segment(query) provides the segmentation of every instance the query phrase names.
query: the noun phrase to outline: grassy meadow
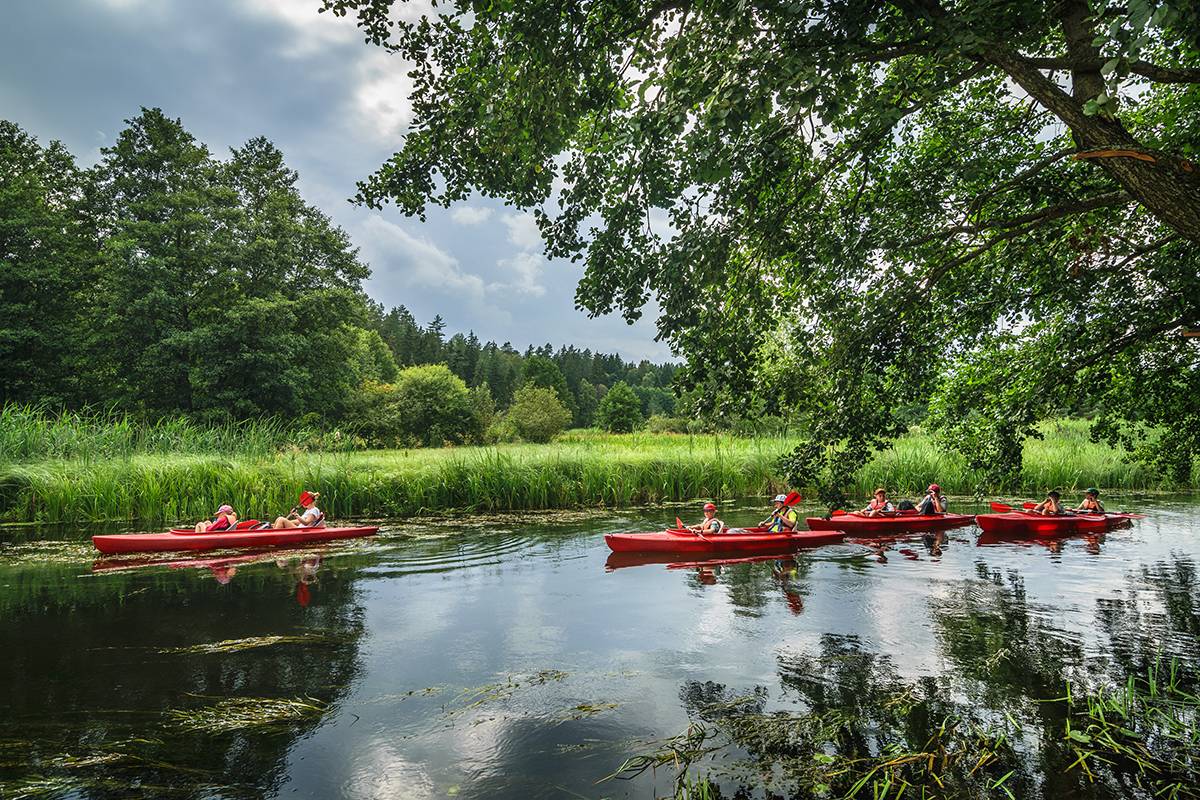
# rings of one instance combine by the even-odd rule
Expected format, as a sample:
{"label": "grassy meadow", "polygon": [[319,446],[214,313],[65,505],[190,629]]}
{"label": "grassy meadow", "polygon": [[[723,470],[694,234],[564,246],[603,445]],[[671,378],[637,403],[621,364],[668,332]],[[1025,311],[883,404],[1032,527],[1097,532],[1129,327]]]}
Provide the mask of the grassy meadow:
{"label": "grassy meadow", "polygon": [[[0,415],[0,515],[7,521],[52,523],[119,520],[148,525],[203,518],[224,502],[232,503],[243,517],[269,518],[290,508],[302,487],[322,492],[321,507],[332,517],[390,517],[436,513],[472,513],[599,506],[618,507],[659,502],[769,494],[785,489],[774,462],[795,443],[789,438],[645,433],[613,435],[592,431],[572,431],[545,445],[526,444],[410,450],[326,451],[273,423],[249,423],[206,429],[184,421],[142,425],[123,418],[108,426],[87,417],[43,419],[15,414]],[[1024,482],[1027,491],[1096,485],[1106,489],[1160,489],[1157,478],[1145,468],[1125,463],[1120,452],[1088,441],[1085,421],[1048,422],[1043,440],[1030,440],[1025,451]],[[861,470],[852,493],[865,497],[874,485],[883,485],[899,496],[917,494],[933,479],[954,494],[971,494],[979,479],[961,456],[938,449],[917,429]]]}

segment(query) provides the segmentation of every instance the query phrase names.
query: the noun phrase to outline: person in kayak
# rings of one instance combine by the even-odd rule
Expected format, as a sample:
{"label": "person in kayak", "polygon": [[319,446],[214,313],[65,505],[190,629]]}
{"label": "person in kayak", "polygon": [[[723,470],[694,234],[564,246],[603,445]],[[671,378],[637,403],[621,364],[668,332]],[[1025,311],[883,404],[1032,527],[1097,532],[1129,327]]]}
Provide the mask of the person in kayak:
{"label": "person in kayak", "polygon": [[1032,513],[1044,515],[1061,515],[1066,513],[1060,501],[1061,494],[1056,490],[1052,490],[1047,493],[1046,499],[1032,509]]}
{"label": "person in kayak", "polygon": [[325,517],[315,504],[319,497],[319,493],[311,493],[303,490],[299,498],[299,505],[304,509],[300,513],[294,507],[287,516],[281,516],[276,518],[271,527],[277,529],[320,526]]}
{"label": "person in kayak", "polygon": [[724,523],[715,516],[717,509],[716,505],[712,502],[708,502],[703,505],[704,520],[698,524],[693,526],[689,526],[689,529],[700,534],[720,534],[724,528]]}
{"label": "person in kayak", "polygon": [[759,526],[766,526],[769,532],[785,532],[794,530],[798,522],[798,515],[793,508],[786,505],[787,496],[779,493],[774,499],[774,507],[767,519],[761,522]]}
{"label": "person in kayak", "polygon": [[1090,487],[1085,490],[1085,497],[1076,510],[1091,513],[1095,513],[1104,514],[1105,510],[1101,502],[1098,500],[1099,490],[1094,487]]}
{"label": "person in kayak", "polygon": [[234,528],[237,522],[237,516],[232,506],[224,503],[210,519],[196,523],[194,529],[195,533],[214,533]]}
{"label": "person in kayak", "polygon": [[886,514],[892,514],[896,511],[893,505],[887,498],[887,494],[885,489],[881,487],[875,490],[873,494],[873,498],[864,509],[862,509],[859,513],[869,517],[874,517]]}
{"label": "person in kayak", "polygon": [[947,501],[938,484],[932,483],[928,487],[924,498],[916,504],[916,508],[919,514],[924,515],[945,514],[947,507]]}

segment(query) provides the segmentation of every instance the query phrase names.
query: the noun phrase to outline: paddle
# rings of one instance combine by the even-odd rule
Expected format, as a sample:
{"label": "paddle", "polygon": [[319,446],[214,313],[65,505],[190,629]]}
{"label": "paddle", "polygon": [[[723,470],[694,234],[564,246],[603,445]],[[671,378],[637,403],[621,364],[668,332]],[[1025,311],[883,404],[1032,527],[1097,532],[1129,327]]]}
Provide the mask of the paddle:
{"label": "paddle", "polygon": [[677,529],[682,530],[686,530],[692,533],[700,538],[705,541],[711,541],[698,531],[693,531],[682,523],[682,520],[678,517],[676,517],[676,521]]}

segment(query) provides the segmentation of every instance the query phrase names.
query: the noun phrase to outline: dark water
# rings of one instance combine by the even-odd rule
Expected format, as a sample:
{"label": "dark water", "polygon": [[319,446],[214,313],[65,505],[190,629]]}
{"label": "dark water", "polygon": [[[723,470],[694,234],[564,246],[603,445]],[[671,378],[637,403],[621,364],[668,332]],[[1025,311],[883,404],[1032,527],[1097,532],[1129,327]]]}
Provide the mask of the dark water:
{"label": "dark water", "polygon": [[[8,543],[0,553],[0,796],[95,797],[124,796],[374,798],[654,797],[672,792],[672,769],[600,784],[626,757],[686,728],[704,700],[750,693],[762,710],[811,708],[815,694],[879,679],[935,683],[960,702],[1037,717],[1032,699],[1058,696],[1067,678],[1120,679],[1165,656],[1194,669],[1200,656],[1199,499],[1128,499],[1150,518],[1102,537],[977,546],[975,527],[952,531],[941,546],[920,539],[890,544],[882,556],[859,545],[831,546],[780,559],[702,569],[653,564],[606,571],[605,531],[657,528],[677,510],[509,519],[484,524],[387,527],[379,538],[330,548],[154,565],[94,562],[90,547],[76,543]],[[748,507],[725,515],[731,524],[751,524],[757,514]],[[1038,794],[1056,796],[1055,780],[1038,780]]]}

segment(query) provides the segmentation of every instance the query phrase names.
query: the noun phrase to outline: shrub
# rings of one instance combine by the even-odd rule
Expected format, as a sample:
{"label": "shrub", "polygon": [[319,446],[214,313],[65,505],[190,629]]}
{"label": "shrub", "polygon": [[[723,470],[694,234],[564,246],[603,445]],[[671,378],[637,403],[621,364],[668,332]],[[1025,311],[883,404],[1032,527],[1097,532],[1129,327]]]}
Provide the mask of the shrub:
{"label": "shrub", "polygon": [[349,417],[355,431],[373,446],[439,446],[447,442],[458,444],[479,435],[479,424],[475,406],[464,382],[443,365],[426,365],[408,368],[399,372],[395,385],[367,380],[363,385]]}
{"label": "shrub", "polygon": [[690,424],[692,421],[685,418],[668,416],[658,414],[654,414],[647,419],[646,426],[647,431],[651,433],[688,433],[691,429]]}
{"label": "shrub", "polygon": [[643,422],[640,400],[631,387],[621,380],[613,386],[600,401],[596,415],[596,422],[602,429],[615,433],[628,433],[640,427]]}
{"label": "shrub", "polygon": [[553,389],[527,384],[515,392],[513,403],[505,416],[504,422],[496,434],[505,439],[506,429],[528,442],[548,442],[571,422],[572,416],[570,412],[560,400]]}

